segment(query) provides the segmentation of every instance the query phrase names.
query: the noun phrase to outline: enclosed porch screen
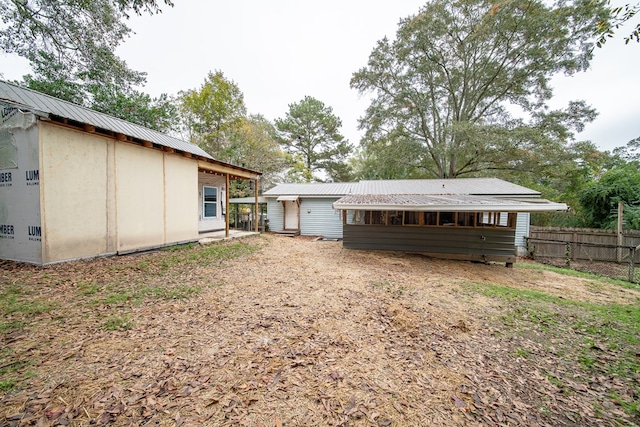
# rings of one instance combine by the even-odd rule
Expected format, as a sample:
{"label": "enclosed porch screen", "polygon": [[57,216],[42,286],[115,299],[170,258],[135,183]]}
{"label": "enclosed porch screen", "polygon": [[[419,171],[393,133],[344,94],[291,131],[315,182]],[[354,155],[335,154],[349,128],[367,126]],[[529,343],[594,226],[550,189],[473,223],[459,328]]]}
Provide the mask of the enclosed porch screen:
{"label": "enclosed porch screen", "polygon": [[352,210],[348,210],[345,219],[345,224],[356,225],[390,225],[413,226],[458,227],[498,227],[515,228],[516,224],[516,213],[500,212],[440,212],[400,211]]}

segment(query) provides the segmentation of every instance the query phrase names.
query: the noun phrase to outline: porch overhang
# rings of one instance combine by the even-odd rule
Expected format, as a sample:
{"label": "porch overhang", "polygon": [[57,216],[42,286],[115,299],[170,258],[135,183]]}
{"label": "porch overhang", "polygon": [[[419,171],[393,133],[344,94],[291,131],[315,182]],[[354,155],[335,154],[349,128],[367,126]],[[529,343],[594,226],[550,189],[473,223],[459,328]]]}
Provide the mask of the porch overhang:
{"label": "porch overhang", "polygon": [[280,202],[287,201],[294,201],[298,202],[300,198],[300,196],[298,195],[282,195],[277,197],[276,201]]}
{"label": "porch overhang", "polygon": [[542,199],[531,199],[527,200],[478,196],[452,195],[373,195],[356,194],[345,196],[333,203],[333,208],[339,210],[366,210],[387,211],[392,210],[405,211],[440,212],[446,211],[469,212],[529,212],[566,211],[569,207],[563,203],[557,203]]}
{"label": "porch overhang", "polygon": [[230,179],[249,180],[257,180],[262,173],[253,170],[225,163],[212,160],[198,160],[198,168],[205,171],[221,174],[228,175]]}

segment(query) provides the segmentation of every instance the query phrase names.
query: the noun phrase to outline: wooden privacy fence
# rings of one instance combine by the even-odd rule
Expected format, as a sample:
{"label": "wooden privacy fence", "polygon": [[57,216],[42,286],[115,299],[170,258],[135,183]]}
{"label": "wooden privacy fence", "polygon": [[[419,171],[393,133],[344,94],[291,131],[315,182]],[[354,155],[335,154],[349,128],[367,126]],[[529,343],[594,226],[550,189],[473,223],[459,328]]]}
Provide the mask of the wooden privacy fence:
{"label": "wooden privacy fence", "polygon": [[640,230],[627,230],[619,235],[615,230],[587,229],[547,227],[531,227],[530,235],[527,239],[527,249],[531,257],[539,261],[583,271],[594,273],[638,283],[640,272]]}

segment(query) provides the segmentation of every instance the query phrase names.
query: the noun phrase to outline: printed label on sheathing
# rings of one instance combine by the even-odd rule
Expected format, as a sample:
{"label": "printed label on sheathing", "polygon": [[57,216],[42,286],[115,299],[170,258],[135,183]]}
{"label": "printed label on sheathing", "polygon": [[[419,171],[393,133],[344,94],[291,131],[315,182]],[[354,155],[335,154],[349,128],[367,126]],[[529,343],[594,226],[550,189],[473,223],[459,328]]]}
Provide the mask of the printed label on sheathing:
{"label": "printed label on sheathing", "polygon": [[30,241],[41,241],[41,227],[39,226],[28,226],[28,237]]}
{"label": "printed label on sheathing", "polygon": [[7,224],[0,224],[0,239],[14,239],[14,235],[15,229],[13,225]]}
{"label": "printed label on sheathing", "polygon": [[39,170],[28,170],[25,172],[26,184],[28,186],[32,186],[39,185]]}
{"label": "printed label on sheathing", "polygon": [[0,172],[0,187],[8,187],[12,186],[12,173],[10,172]]}

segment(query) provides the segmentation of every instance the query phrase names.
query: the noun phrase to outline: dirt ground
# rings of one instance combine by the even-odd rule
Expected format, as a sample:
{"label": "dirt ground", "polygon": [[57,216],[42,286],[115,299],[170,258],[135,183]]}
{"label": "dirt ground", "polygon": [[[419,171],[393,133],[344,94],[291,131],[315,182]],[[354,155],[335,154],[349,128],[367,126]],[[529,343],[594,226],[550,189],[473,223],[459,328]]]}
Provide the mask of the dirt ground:
{"label": "dirt ground", "polygon": [[[32,372],[20,386],[0,394],[0,426],[37,425],[205,425],[288,426],[555,425],[615,425],[625,414],[613,406],[594,419],[594,402],[603,391],[577,378],[564,380],[571,393],[561,393],[548,374],[562,369],[552,351],[555,343],[540,343],[533,337],[513,337],[498,320],[506,304],[472,289],[485,283],[538,291],[572,300],[599,303],[638,303],[640,292],[540,270],[431,259],[420,255],[344,250],[339,242],[265,235],[244,240],[261,248],[251,254],[213,264],[155,270],[172,255],[167,252],[68,263],[44,268],[8,263],[0,266],[0,286],[26,286],[31,296],[54,306],[35,315],[23,326],[2,334],[5,365],[26,361],[22,370]],[[189,287],[201,290],[188,298],[99,299],[110,290],[101,286],[117,279],[134,289],[141,286]],[[126,321],[122,328],[105,328],[105,321],[115,318]],[[530,358],[518,357],[517,350],[526,344]],[[19,322],[19,314],[7,316],[6,322]]]}

